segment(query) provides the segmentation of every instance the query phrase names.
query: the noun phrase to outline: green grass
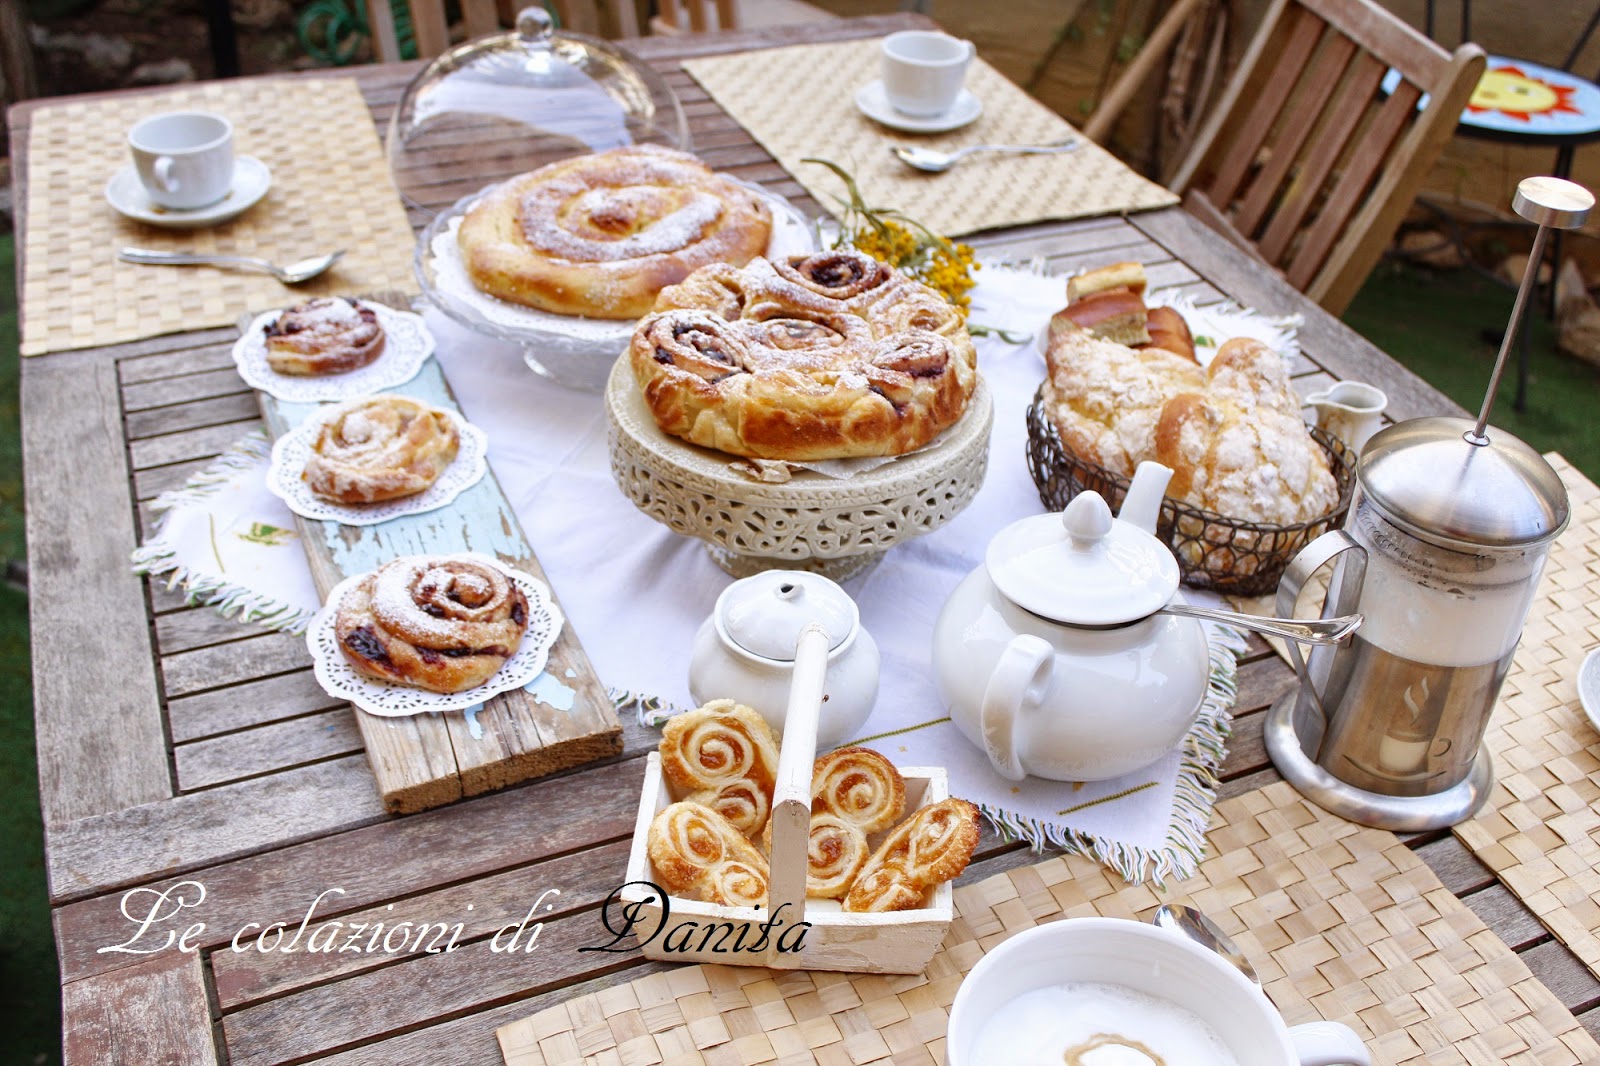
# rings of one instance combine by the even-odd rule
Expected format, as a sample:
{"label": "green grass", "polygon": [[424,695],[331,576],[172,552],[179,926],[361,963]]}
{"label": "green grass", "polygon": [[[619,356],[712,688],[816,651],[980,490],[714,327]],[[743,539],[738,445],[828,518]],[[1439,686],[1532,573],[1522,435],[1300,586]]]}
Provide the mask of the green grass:
{"label": "green grass", "polygon": [[[1480,409],[1499,343],[1483,338],[1485,330],[1496,334],[1506,326],[1515,294],[1470,270],[1435,272],[1411,266],[1383,264],[1375,271],[1344,316],[1343,321],[1474,414]],[[1600,480],[1600,368],[1556,352],[1554,325],[1531,307],[1524,327],[1531,329],[1531,359],[1526,412],[1513,410],[1518,352],[1513,349],[1490,423],[1518,436],[1542,452],[1558,451],[1592,480]]]}
{"label": "green grass", "polygon": [[[0,586],[0,1027],[11,1050],[0,1057],[18,1064],[60,1063],[60,1020],[58,967],[48,908],[33,729],[27,595],[8,586]],[[0,560],[25,559],[18,379],[19,368],[13,237],[0,235],[0,403]]]}

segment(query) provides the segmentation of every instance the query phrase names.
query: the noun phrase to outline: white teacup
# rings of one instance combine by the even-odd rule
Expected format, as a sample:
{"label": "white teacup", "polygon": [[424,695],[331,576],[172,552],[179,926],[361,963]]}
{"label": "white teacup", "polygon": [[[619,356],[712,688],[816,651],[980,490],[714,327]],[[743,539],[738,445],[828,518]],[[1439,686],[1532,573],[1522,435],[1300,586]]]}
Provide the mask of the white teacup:
{"label": "white teacup", "polygon": [[220,115],[197,111],[161,113],[142,120],[132,127],[127,138],[138,176],[151,200],[160,206],[181,210],[201,208],[221,200],[230,190],[234,176],[233,131],[230,121]]}
{"label": "white teacup", "polygon": [[[946,1046],[946,1066],[1035,1066],[1024,1045],[1043,1048],[1041,1061],[1060,1066],[1076,1039],[1077,1062],[1137,1063],[1141,1066],[1185,1066],[1197,1062],[1226,1062],[1244,1066],[1370,1066],[1372,1058],[1355,1033],[1343,1024],[1324,1022],[1288,1027],[1264,993],[1219,955],[1177,934],[1132,920],[1090,917],[1058,920],[1017,934],[986,953],[961,984],[951,1008]],[[1099,1036],[1083,1039],[1066,1034],[1073,1011],[1048,989],[1065,984],[1121,987],[1086,990],[1083,997],[1106,1005],[1108,1016],[1087,1031],[1108,1036],[1116,1050],[1088,1048]],[[1005,1008],[1033,1004],[1042,1008],[1027,1019]],[[1058,1029],[1063,1047],[1055,1047],[1049,1035]]]}
{"label": "white teacup", "polygon": [[900,31],[885,37],[881,46],[882,80],[886,97],[893,108],[907,115],[923,117],[945,114],[953,107],[961,91],[967,70],[975,54],[975,47],[971,42],[933,31]]}

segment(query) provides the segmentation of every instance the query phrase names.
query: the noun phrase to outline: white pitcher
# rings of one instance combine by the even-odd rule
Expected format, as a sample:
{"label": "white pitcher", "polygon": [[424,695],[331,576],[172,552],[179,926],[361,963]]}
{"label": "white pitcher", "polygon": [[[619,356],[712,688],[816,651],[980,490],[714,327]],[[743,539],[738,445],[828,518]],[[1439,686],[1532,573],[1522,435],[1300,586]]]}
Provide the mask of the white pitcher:
{"label": "white pitcher", "polygon": [[1340,439],[1359,455],[1366,442],[1381,426],[1381,416],[1387,405],[1387,397],[1383,391],[1369,384],[1356,381],[1344,381],[1324,390],[1308,395],[1305,400],[1317,410],[1317,427]]}

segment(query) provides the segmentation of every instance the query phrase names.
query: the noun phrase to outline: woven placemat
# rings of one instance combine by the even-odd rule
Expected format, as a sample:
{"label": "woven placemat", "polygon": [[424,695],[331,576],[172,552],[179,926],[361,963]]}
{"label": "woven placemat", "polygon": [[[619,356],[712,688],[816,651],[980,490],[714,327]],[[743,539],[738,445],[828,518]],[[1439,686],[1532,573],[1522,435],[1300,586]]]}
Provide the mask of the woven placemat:
{"label": "woven placemat", "polygon": [[862,115],[854,104],[856,90],[879,77],[879,42],[871,40],[789,47],[683,61],[682,67],[821,203],[832,208],[844,184],[820,165],[801,163],[803,157],[826,157],[854,173],[869,206],[898,208],[940,234],[957,235],[988,228],[1163,207],[1178,202],[1171,192],[1137,175],[1109,153],[1087,141],[1072,153],[1045,156],[981,154],[938,176],[913,171],[892,156],[887,146],[906,142],[945,150],[972,144],[1045,144],[1071,135],[1071,126],[981,60],[974,60],[965,85],[983,103],[983,115],[966,127],[941,135],[907,134],[885,128]]}
{"label": "woven placemat", "polygon": [[1553,546],[1518,650],[1484,740],[1494,757],[1497,781],[1482,813],[1455,828],[1456,836],[1532,910],[1549,930],[1600,977],[1600,755],[1600,736],[1581,710],[1576,682],[1580,662],[1600,641],[1600,490],[1556,454],[1548,457],[1568,486],[1573,512],[1570,525]]}
{"label": "woven placemat", "polygon": [[1064,856],[956,889],[956,922],[924,975],[904,977],[703,966],[674,969],[571,1000],[497,1030],[507,1066],[553,1066],[574,1063],[751,1064],[771,1062],[909,1066],[942,1062],[947,1013],[959,983],[984,952],[1016,931],[1059,918],[1097,914],[1146,920],[1160,902],[1186,899],[1212,916],[1243,947],[1289,1025],[1329,1018],[1347,1023],[1368,1042],[1375,1062],[1578,1064],[1600,1062],[1600,1047],[1523,962],[1390,833],[1350,824],[1306,803],[1285,783],[1219,803],[1210,837],[1213,855],[1194,877],[1160,893],[1151,885],[1129,886],[1103,867],[1081,856]]}
{"label": "woven placemat", "polygon": [[[158,93],[107,97],[41,107],[33,116],[29,145],[28,219],[22,292],[24,355],[130,341],[159,334],[231,324],[242,310],[276,306],[322,293],[386,290],[418,291],[411,266],[415,238],[390,180],[372,118],[354,79],[233,79]],[[187,108],[224,114],[235,126],[235,154],[255,156],[271,168],[273,185],[265,198],[234,221],[214,228],[180,231],[160,229],[125,219],[108,205],[103,192],[112,174],[129,161],[125,131],[146,115]],[[166,268],[117,262],[114,252],[123,245],[260,256],[281,264],[343,247],[348,255],[318,281],[289,289],[267,275],[200,267]]]}

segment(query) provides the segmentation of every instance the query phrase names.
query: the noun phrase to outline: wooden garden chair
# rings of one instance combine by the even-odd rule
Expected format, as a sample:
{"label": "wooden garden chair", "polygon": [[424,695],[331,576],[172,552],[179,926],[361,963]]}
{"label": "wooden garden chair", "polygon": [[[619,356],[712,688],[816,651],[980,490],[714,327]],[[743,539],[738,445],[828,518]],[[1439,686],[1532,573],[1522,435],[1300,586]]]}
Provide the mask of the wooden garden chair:
{"label": "wooden garden chair", "polygon": [[[1169,184],[1190,212],[1282,273],[1289,282],[1336,316],[1344,310],[1382,254],[1442,150],[1486,65],[1483,49],[1468,42],[1450,53],[1370,0],[1273,0],[1254,39]],[[1118,110],[1134,97],[1138,83],[1155,64],[1136,60],[1104,99]],[[1152,35],[1151,44],[1165,50],[1197,5],[1180,0]],[[1116,117],[1110,111],[1087,127],[1103,137]],[[1380,84],[1391,69],[1400,76],[1393,90],[1385,93]]]}
{"label": "wooden garden chair", "polygon": [[[553,0],[550,5],[563,28],[605,38],[636,37],[640,34],[638,13],[634,0]],[[407,0],[418,58],[433,58],[451,46],[444,0]],[[534,0],[458,0],[467,39],[492,33],[514,24],[516,11]],[[365,0],[377,59],[382,63],[401,59],[390,0]]]}

